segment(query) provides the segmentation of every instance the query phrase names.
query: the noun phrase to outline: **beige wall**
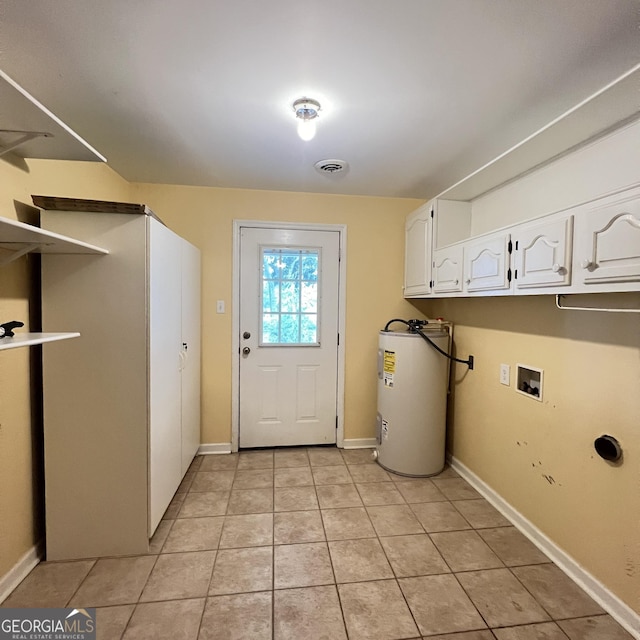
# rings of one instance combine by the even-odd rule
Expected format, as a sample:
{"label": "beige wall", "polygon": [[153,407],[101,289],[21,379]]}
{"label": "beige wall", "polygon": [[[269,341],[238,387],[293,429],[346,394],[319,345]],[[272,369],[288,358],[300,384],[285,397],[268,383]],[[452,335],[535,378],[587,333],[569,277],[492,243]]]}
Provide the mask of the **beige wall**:
{"label": "beige wall", "polygon": [[[135,200],[148,204],[167,225],[202,250],[202,334],[203,338],[202,443],[230,443],[231,437],[232,245],[233,219],[338,224],[347,224],[347,270],[345,406],[345,439],[370,438],[375,433],[377,332],[389,318],[416,312],[402,297],[404,240],[404,220],[407,214],[421,204],[420,200],[338,196],[281,192],[150,185],[135,185]],[[226,314],[215,313],[218,299],[226,301]]]}
{"label": "beige wall", "polygon": [[[31,400],[31,358],[34,350],[23,348],[0,352],[0,579],[42,536],[41,507],[41,434],[38,419],[32,419],[32,410],[37,403]],[[103,164],[15,160],[13,165],[4,158],[0,163],[0,216],[32,223],[37,220],[37,212],[31,208],[31,194],[38,194],[129,201],[129,184]],[[32,260],[24,256],[9,265],[0,268],[0,321],[17,320],[24,321],[27,329],[29,316]]]}
{"label": "beige wall", "polygon": [[[464,358],[470,353],[475,356],[475,370],[464,375],[466,367],[457,365],[449,435],[451,453],[634,610],[640,614],[640,371],[640,324],[638,315],[556,310],[553,296],[532,297],[441,300],[430,303],[429,310],[454,322],[457,351]],[[516,362],[544,369],[543,402],[539,402],[515,392]],[[594,452],[593,440],[606,432],[618,438],[624,450],[624,462],[618,467],[604,461]],[[499,383],[499,364],[511,365],[511,388]],[[635,299],[640,305],[640,294],[624,294]]]}

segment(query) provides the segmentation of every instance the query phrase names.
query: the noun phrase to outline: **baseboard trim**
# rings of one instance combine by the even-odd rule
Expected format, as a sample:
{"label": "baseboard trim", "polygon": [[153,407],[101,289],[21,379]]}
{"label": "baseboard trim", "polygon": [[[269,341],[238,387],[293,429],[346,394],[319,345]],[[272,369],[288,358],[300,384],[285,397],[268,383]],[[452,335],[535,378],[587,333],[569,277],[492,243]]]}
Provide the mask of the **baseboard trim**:
{"label": "baseboard trim", "polygon": [[[201,444],[196,455],[224,454],[228,454],[232,452],[232,443],[213,443],[211,444]],[[375,448],[377,443],[375,438],[361,438],[357,439],[345,439],[343,442],[343,448],[348,449]]]}
{"label": "baseboard trim", "polygon": [[587,593],[608,613],[636,639],[640,640],[640,615],[634,611],[614,594],[603,584],[586,570],[539,529],[519,512],[467,467],[453,456],[449,456],[449,461],[452,468],[468,482],[534,544],[544,553],[566,574]]}
{"label": "baseboard trim", "polygon": [[26,552],[22,557],[4,576],[0,577],[0,605],[39,563],[43,556],[43,547],[42,543],[38,543]]}
{"label": "baseboard trim", "polygon": [[197,454],[198,455],[223,454],[227,454],[231,453],[231,443],[214,443],[212,444],[201,444],[198,449]]}
{"label": "baseboard trim", "polygon": [[343,449],[354,449],[371,448],[375,448],[377,444],[376,438],[358,438],[354,439],[343,439]]}

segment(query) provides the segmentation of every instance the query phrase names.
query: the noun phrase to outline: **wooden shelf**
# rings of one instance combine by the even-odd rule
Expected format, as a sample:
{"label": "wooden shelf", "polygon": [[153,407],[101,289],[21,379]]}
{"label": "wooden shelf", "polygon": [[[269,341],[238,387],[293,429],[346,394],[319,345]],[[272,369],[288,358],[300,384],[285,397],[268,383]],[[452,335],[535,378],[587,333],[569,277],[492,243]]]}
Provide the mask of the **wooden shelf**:
{"label": "wooden shelf", "polygon": [[76,332],[54,333],[16,333],[14,337],[5,337],[0,340],[0,350],[31,346],[51,342],[69,339],[79,337],[80,333]]}
{"label": "wooden shelf", "polygon": [[637,97],[640,84],[640,65],[636,65],[624,74],[503,153],[435,197],[448,200],[469,201],[530,171],[545,164],[574,149],[640,117],[640,102]]}
{"label": "wooden shelf", "polygon": [[0,70],[0,156],[8,152],[24,158],[33,158],[106,162],[104,157],[43,105],[27,92],[8,76]]}
{"label": "wooden shelf", "polygon": [[0,248],[10,253],[4,256],[0,255],[0,266],[6,264],[27,253],[33,252],[42,253],[77,254],[86,254],[105,255],[109,253],[106,249],[81,241],[33,226],[9,219],[0,217]]}

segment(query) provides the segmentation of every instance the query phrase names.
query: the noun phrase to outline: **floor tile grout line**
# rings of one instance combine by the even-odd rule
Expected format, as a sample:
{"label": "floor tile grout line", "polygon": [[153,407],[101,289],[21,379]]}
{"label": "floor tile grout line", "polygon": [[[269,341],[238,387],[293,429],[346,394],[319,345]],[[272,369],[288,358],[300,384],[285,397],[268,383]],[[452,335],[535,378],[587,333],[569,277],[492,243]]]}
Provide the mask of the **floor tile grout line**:
{"label": "floor tile grout line", "polygon": [[485,624],[487,629],[492,629],[485,617],[480,610],[471,596],[464,587],[464,586],[460,581],[455,573],[451,573],[460,587],[477,612],[478,614]]}
{"label": "floor tile grout line", "polygon": [[346,638],[348,639],[349,637],[343,603],[335,574],[335,569],[329,546],[329,542],[324,519],[322,515],[322,509],[319,509],[321,522],[322,523],[323,531],[331,565],[334,578],[334,587],[339,606]]}
{"label": "floor tile grout line", "polygon": [[[517,581],[526,591],[549,617],[550,621],[555,621],[555,619],[551,612],[545,607],[531,591],[522,581],[514,571],[512,571],[512,567],[508,567],[509,572],[512,574]],[[524,565],[527,566],[538,566],[536,565]]]}
{"label": "floor tile grout line", "polygon": [[82,585],[83,585],[94,568],[97,565],[99,558],[92,559],[93,563],[72,594],[65,603],[67,607],[68,607],[80,589]]}

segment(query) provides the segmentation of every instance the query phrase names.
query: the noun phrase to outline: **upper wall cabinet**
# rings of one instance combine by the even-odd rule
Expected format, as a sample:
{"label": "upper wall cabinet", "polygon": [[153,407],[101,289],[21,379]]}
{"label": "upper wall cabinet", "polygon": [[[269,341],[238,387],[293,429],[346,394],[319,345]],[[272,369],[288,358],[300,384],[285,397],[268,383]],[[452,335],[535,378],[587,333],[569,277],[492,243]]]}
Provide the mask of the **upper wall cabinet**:
{"label": "upper wall cabinet", "polygon": [[411,235],[410,227],[423,207],[407,218],[406,275],[421,266],[422,286],[405,288],[405,297],[525,294],[639,291],[640,287],[640,186],[640,110],[637,95],[640,70],[637,66],[524,140],[437,196],[426,205],[432,213],[432,234]]}
{"label": "upper wall cabinet", "polygon": [[7,75],[0,70],[0,156],[10,152],[20,157],[65,160],[98,161],[106,161],[104,157],[69,127]]}
{"label": "upper wall cabinet", "polygon": [[630,283],[640,283],[640,187],[627,192],[585,205],[576,213],[576,248],[574,256],[574,269],[577,276],[577,283],[583,291],[595,289],[600,290],[598,285],[606,284],[609,291],[628,290]]}

